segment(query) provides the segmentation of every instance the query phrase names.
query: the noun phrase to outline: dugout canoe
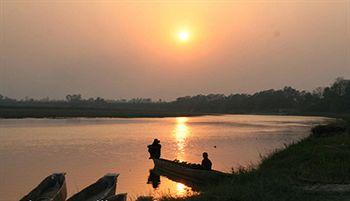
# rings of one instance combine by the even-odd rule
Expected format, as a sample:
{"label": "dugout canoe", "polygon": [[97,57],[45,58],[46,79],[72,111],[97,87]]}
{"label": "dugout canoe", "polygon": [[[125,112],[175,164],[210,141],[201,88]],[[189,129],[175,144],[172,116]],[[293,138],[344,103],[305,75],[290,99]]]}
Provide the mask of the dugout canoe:
{"label": "dugout canoe", "polygon": [[65,177],[65,173],[55,173],[47,177],[35,188],[28,194],[21,199],[19,200],[22,201],[65,201],[67,196],[66,182]]}
{"label": "dugout canoe", "polygon": [[122,193],[120,194],[114,195],[110,197],[107,198],[106,201],[127,201],[127,193]]}
{"label": "dugout canoe", "polygon": [[192,182],[196,184],[200,184],[200,185],[213,183],[219,180],[224,179],[230,176],[230,174],[214,170],[206,170],[198,168],[193,168],[183,162],[173,161],[168,160],[164,159],[153,159],[155,167],[154,169],[175,177]]}
{"label": "dugout canoe", "polygon": [[104,176],[94,183],[84,189],[71,197],[66,201],[89,201],[106,200],[106,198],[110,197],[114,195],[115,195],[117,183],[117,179],[119,175],[120,174],[109,173]]}

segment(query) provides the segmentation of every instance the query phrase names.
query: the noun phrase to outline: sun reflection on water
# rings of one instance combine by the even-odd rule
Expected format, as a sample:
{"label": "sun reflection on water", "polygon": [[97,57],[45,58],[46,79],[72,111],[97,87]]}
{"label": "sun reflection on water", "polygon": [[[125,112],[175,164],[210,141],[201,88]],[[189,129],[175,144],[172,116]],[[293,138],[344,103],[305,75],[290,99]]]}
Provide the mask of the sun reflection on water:
{"label": "sun reflection on water", "polygon": [[179,117],[177,118],[176,119],[176,125],[173,132],[177,145],[177,153],[176,158],[181,161],[185,160],[185,150],[186,140],[188,136],[190,133],[189,127],[185,124],[188,120],[188,118],[186,117]]}
{"label": "sun reflection on water", "polygon": [[177,196],[184,196],[186,193],[186,186],[185,185],[181,183],[177,183],[176,186]]}

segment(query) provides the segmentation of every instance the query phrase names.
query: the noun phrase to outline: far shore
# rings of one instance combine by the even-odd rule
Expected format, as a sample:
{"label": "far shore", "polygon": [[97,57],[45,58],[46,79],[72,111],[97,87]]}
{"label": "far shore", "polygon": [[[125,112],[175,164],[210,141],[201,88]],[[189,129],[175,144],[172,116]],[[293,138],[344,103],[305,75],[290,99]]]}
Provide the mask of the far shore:
{"label": "far shore", "polygon": [[342,115],[330,113],[300,113],[264,112],[255,113],[250,112],[228,113],[216,113],[210,112],[206,113],[200,112],[188,112],[160,110],[119,109],[101,108],[87,108],[65,107],[61,108],[49,107],[0,107],[0,119],[11,119],[34,118],[50,118],[54,119],[67,118],[155,118],[178,117],[192,117],[196,116],[219,115],[275,115],[298,116],[318,116],[334,118],[340,118],[343,116],[350,116],[347,114]]}
{"label": "far shore", "polygon": [[67,107],[63,108],[47,107],[0,107],[0,118],[5,119],[10,119],[33,118],[152,118],[175,117],[203,116],[206,115],[221,115],[218,113],[203,113],[187,112],[165,111],[143,110],[121,109],[99,108],[85,108]]}

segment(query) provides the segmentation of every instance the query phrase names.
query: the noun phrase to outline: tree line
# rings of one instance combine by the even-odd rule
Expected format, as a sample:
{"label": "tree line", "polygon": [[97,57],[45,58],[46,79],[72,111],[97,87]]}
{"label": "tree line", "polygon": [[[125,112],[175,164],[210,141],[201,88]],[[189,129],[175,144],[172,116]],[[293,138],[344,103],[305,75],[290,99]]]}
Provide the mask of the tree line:
{"label": "tree line", "polygon": [[67,95],[65,100],[50,100],[48,97],[40,100],[27,98],[19,100],[10,98],[0,95],[0,107],[35,107],[62,108],[103,108],[136,110],[159,111],[169,111],[199,113],[284,113],[288,114],[309,113],[350,113],[350,81],[342,78],[337,78],[331,85],[323,88],[320,87],[312,91],[298,90],[291,87],[286,87],[277,90],[273,89],[266,90],[250,94],[240,93],[227,95],[221,94],[215,94],[188,96],[180,97],[173,101],[166,102],[161,100],[155,101],[149,98],[136,98],[128,100],[125,99],[111,100],[104,99],[100,97],[84,99],[80,94],[73,94]]}

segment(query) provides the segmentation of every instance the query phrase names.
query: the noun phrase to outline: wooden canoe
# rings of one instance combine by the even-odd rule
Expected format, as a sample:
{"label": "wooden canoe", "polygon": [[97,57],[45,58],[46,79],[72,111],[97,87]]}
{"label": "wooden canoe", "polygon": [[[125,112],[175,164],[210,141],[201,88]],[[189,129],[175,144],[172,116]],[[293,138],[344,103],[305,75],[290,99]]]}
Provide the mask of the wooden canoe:
{"label": "wooden canoe", "polygon": [[154,169],[167,174],[169,178],[171,176],[183,179],[193,183],[201,185],[213,183],[219,180],[226,178],[230,176],[230,174],[214,170],[207,170],[195,168],[188,167],[184,164],[179,162],[167,160],[165,159],[153,159],[155,167]]}
{"label": "wooden canoe", "polygon": [[69,198],[67,201],[89,201],[106,200],[106,198],[110,197],[114,195],[115,195],[117,182],[117,178],[120,174],[112,174],[110,173],[101,178],[93,184],[87,187],[81,191]]}
{"label": "wooden canoe", "polygon": [[20,201],[65,201],[67,196],[66,182],[65,179],[65,173],[56,173],[47,177],[35,188],[27,195],[23,197]]}
{"label": "wooden canoe", "polygon": [[106,201],[127,201],[127,193],[122,193],[120,194],[114,195],[110,197],[107,198]]}

